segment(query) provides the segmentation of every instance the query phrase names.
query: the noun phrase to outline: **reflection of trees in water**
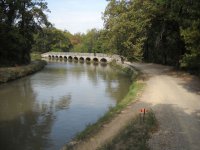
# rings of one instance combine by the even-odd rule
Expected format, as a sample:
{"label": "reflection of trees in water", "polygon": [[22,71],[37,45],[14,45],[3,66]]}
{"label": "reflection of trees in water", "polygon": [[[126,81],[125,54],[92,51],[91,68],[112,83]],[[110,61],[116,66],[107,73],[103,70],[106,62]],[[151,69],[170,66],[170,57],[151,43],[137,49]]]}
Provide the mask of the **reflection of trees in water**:
{"label": "reflection of trees in water", "polygon": [[61,97],[58,101],[55,102],[54,109],[56,111],[64,110],[69,108],[71,100],[71,95],[69,95]]}
{"label": "reflection of trees in water", "polygon": [[[22,150],[37,149],[43,149],[51,146],[52,143],[49,138],[52,128],[52,126],[56,118],[56,113],[65,109],[68,109],[71,101],[71,95],[61,97],[59,100],[52,99],[48,102],[45,101],[40,103],[36,103],[36,95],[33,91],[31,81],[29,77],[10,83],[7,85],[1,85],[0,88],[0,137],[1,149],[7,150],[8,149],[18,149]],[[120,75],[115,71],[108,66],[95,65],[91,64],[90,65],[84,64],[67,64],[59,65],[59,63],[46,68],[35,77],[31,77],[34,81],[33,83],[39,82],[43,82],[43,80],[50,80],[51,78],[55,78],[55,80],[48,81],[49,86],[54,86],[58,84],[63,84],[63,78],[68,78],[65,76],[71,75],[77,78],[77,79],[81,77],[83,72],[87,74],[87,76],[92,83],[92,84],[97,85],[99,84],[99,79],[105,80],[107,85],[105,91],[112,97],[117,100],[121,99],[121,95],[127,92],[127,80]],[[61,79],[57,79],[58,76],[61,76]],[[113,83],[117,85],[113,87]]]}
{"label": "reflection of trees in water", "polygon": [[106,67],[102,69],[98,69],[98,77],[104,80],[106,80],[107,85],[106,88],[106,92],[114,99],[118,101],[122,100],[122,99],[126,94],[128,91],[130,84],[130,82],[129,77],[128,77],[123,74],[122,74],[120,70],[113,70],[115,69],[108,67]]}
{"label": "reflection of trees in water", "polygon": [[51,86],[62,84],[64,77],[66,80],[67,76],[69,76],[70,75],[74,77],[78,80],[82,77],[83,73],[86,73],[91,82],[95,85],[98,85],[98,79],[100,78],[104,80],[114,80],[118,77],[119,77],[117,72],[112,69],[111,69],[109,65],[103,65],[90,63],[88,64],[86,63],[82,64],[78,64],[71,62],[64,63],[58,62],[60,63],[51,63],[51,67],[46,67],[46,68],[43,72],[44,75],[47,79],[50,78],[53,80],[49,81],[48,82],[53,85]]}
{"label": "reflection of trees in water", "polygon": [[[81,77],[81,74],[84,70],[87,74],[87,77],[88,75],[90,81],[96,86],[99,84],[99,79],[106,81],[107,85],[106,88],[106,92],[114,99],[118,101],[122,100],[122,99],[127,93],[129,88],[130,82],[129,77],[125,76],[121,71],[117,69],[115,70],[108,65],[103,65],[105,66],[93,64],[83,64],[81,65],[77,65],[77,67],[72,68],[68,69],[68,73],[72,74],[77,77],[77,79]],[[118,86],[113,86],[113,84],[117,85]]]}
{"label": "reflection of trees in water", "polygon": [[40,85],[41,83],[45,85],[47,84],[50,87],[54,87],[59,85],[63,85],[63,82],[67,82],[67,67],[65,62],[65,64],[63,63],[64,64],[57,63],[53,62],[55,63],[51,63],[51,64],[46,66],[42,71],[37,74],[37,76],[34,76],[35,80],[34,79],[35,84],[39,84]]}
{"label": "reflection of trees in water", "polygon": [[64,97],[60,99],[57,103],[55,109],[56,107],[57,112],[59,110],[61,110],[69,108],[71,97],[72,96],[64,96]]}
{"label": "reflection of trees in water", "polygon": [[42,73],[52,75],[66,75],[67,71],[67,69],[66,64],[54,63],[52,63],[46,67],[42,72]]}
{"label": "reflection of trees in water", "polygon": [[[129,83],[127,80],[127,79],[122,78],[122,79],[115,81],[110,81],[108,82],[106,92],[112,97],[116,100],[117,100],[117,102],[123,99],[124,97],[127,93],[129,89],[130,84]],[[117,84],[117,86],[113,86],[113,82],[115,84]]]}
{"label": "reflection of trees in water", "polygon": [[129,77],[128,77],[121,73],[121,71],[117,70],[115,70],[109,66],[103,66],[105,67],[99,66],[97,66],[94,70],[96,71],[88,70],[89,73],[88,74],[90,78],[93,82],[97,84],[98,82],[98,78],[100,78],[106,81],[107,85],[106,88],[106,92],[114,99],[118,101],[122,100],[122,99],[128,91],[130,84],[130,82]]}
{"label": "reflection of trees in water", "polygon": [[[130,85],[130,81],[129,77],[125,76],[120,70],[115,70],[108,65],[104,66],[100,65],[89,64],[91,65],[84,66],[87,73],[87,75],[92,82],[96,87],[99,83],[99,79],[106,81],[107,85],[106,88],[106,92],[114,99],[118,101],[122,100],[122,99],[127,93]],[[79,73],[77,74],[81,74],[81,70],[80,72],[75,72],[72,70],[68,71],[74,75],[74,74]],[[114,83],[117,86],[113,86]],[[82,67],[81,67],[82,69],[84,68]]]}
{"label": "reflection of trees in water", "polygon": [[27,77],[22,80],[15,81],[11,83],[8,83],[8,85],[5,85],[1,86],[0,93],[1,100],[0,101],[0,121],[5,121],[14,119],[21,115],[21,113],[30,111],[34,103],[33,99],[35,99],[35,94],[32,89],[30,81]]}
{"label": "reflection of trees in water", "polygon": [[32,89],[30,81],[27,77],[23,80],[20,80],[9,84],[9,86],[2,87],[0,91],[1,100],[0,101],[0,137],[1,149],[6,150],[12,150],[16,149],[23,150],[34,150],[43,149],[51,146],[51,142],[49,136],[54,120],[56,119],[55,112],[69,107],[71,96],[65,96],[56,102],[52,101],[48,104],[35,104],[35,95]]}

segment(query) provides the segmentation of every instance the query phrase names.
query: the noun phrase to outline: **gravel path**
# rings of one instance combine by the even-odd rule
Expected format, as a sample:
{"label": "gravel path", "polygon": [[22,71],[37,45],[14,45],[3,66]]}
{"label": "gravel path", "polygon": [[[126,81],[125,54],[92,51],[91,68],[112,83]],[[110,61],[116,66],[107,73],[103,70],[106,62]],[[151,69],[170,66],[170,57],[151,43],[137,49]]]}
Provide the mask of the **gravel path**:
{"label": "gravel path", "polygon": [[200,150],[200,141],[199,143],[200,135],[200,82],[198,78],[187,74],[185,75],[182,73],[173,72],[171,68],[166,66],[151,64],[142,64],[134,63],[130,65],[132,65],[150,76],[148,82],[147,80],[147,85],[139,103],[143,104],[145,106],[152,108],[154,111],[159,123],[159,131],[152,135],[151,139],[149,141],[150,148],[153,150]]}
{"label": "gravel path", "polygon": [[158,120],[159,124],[159,130],[155,133],[154,133],[149,141],[149,145],[152,150],[200,150],[200,141],[199,143],[200,135],[200,83],[199,79],[189,75],[188,74],[184,75],[181,73],[173,72],[173,69],[170,67],[160,65],[152,64],[126,63],[137,68],[147,75],[148,75],[147,84],[144,90],[138,99],[139,99],[136,103],[132,104],[125,110],[108,124],[102,128],[102,130],[93,137],[87,141],[83,141],[76,146],[75,149],[80,150],[94,150],[103,144],[107,141],[113,138],[124,126],[131,119],[137,114],[140,108],[144,108],[153,109]]}

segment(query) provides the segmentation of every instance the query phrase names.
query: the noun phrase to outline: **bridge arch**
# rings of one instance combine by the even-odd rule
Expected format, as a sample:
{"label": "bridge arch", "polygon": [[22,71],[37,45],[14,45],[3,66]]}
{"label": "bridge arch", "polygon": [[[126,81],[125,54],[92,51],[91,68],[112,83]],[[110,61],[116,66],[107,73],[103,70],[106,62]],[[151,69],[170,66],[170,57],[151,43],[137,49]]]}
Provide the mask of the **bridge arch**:
{"label": "bridge arch", "polygon": [[92,61],[91,60],[91,58],[87,57],[86,60],[88,62]]}
{"label": "bridge arch", "polygon": [[67,56],[64,56],[64,59],[67,59]]}
{"label": "bridge arch", "polygon": [[50,58],[51,58],[51,55],[47,56]]}
{"label": "bridge arch", "polygon": [[84,62],[84,58],[82,57],[79,58],[80,62]]}
{"label": "bridge arch", "polygon": [[107,63],[107,59],[103,58],[100,60],[100,62],[105,63]]}
{"label": "bridge arch", "polygon": [[58,56],[56,56],[56,59],[58,59]]}
{"label": "bridge arch", "polygon": [[64,57],[61,56],[58,58],[62,59]]}
{"label": "bridge arch", "polygon": [[98,58],[94,57],[96,58],[93,58],[93,62],[99,62]]}
{"label": "bridge arch", "polygon": [[55,57],[53,54],[52,56],[53,60]]}
{"label": "bridge arch", "polygon": [[78,57],[75,56],[74,59],[74,61],[78,62],[76,61],[78,61]]}
{"label": "bridge arch", "polygon": [[68,59],[71,60],[74,58],[71,56],[69,56]]}

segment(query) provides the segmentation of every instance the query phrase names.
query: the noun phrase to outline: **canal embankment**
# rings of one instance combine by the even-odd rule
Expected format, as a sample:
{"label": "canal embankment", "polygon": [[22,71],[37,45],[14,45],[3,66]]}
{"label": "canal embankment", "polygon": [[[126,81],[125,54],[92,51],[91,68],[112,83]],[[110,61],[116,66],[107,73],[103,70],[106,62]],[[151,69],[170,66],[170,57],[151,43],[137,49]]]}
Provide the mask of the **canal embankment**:
{"label": "canal embankment", "polygon": [[[116,137],[123,129],[128,128],[130,127],[126,125],[128,124],[137,117],[137,112],[133,112],[132,107],[136,101],[137,101],[141,94],[145,85],[145,81],[144,83],[145,78],[143,74],[139,71],[130,65],[125,63],[121,64],[122,63],[113,63],[112,66],[118,70],[122,71],[125,74],[132,80],[132,83],[126,96],[119,102],[114,107],[110,108],[108,112],[106,112],[104,116],[103,116],[95,123],[90,125],[83,131],[76,136],[72,142],[71,142],[64,147],[63,146],[63,150],[70,149],[71,149],[80,150],[78,149],[85,150],[96,149],[103,146]],[[146,124],[143,129],[145,130],[147,126]],[[131,127],[131,131],[133,130]],[[150,119],[152,120],[151,116]]]}
{"label": "canal embankment", "polygon": [[0,68],[0,84],[3,83],[9,82],[10,81],[18,79],[23,77],[34,73],[41,70],[41,68],[42,70],[47,63],[45,62],[47,61],[40,60],[36,60],[38,61],[33,61],[28,65],[12,67],[4,67]]}

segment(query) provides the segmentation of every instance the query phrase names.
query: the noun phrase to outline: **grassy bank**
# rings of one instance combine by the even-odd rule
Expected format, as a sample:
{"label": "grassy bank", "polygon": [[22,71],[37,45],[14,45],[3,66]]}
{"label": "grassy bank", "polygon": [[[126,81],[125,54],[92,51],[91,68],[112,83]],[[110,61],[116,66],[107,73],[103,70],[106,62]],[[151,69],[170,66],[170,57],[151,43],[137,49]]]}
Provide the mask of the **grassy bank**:
{"label": "grassy bank", "polygon": [[32,52],[31,55],[31,59],[32,61],[41,60],[41,53],[37,52]]}
{"label": "grassy bank", "polygon": [[44,61],[34,61],[32,62],[28,65],[23,66],[9,67],[4,67],[0,68],[0,84],[2,83],[6,83],[6,82],[20,78],[26,76],[30,74],[32,74],[42,69],[46,64],[46,62]]}
{"label": "grassy bank", "polygon": [[[145,83],[139,82],[136,80],[134,80],[131,85],[127,94],[121,101],[117,103],[115,107],[110,108],[109,111],[104,114],[96,123],[88,125],[85,130],[78,134],[74,140],[73,141],[84,141],[88,139],[101,130],[103,126],[109,122],[118,114],[124,109],[131,103],[134,101],[135,101],[139,91],[143,88],[144,84]],[[121,71],[129,77],[130,79],[135,78],[137,78],[133,76],[138,76],[138,73],[134,72],[135,71],[131,69],[133,68],[129,68],[121,66],[115,65],[117,66],[113,66],[118,68],[118,72],[119,70]],[[66,149],[73,149],[73,145],[70,144],[66,146]],[[129,72],[127,75],[127,71]]]}
{"label": "grassy bank", "polygon": [[128,150],[132,149],[137,150],[149,150],[148,144],[147,142],[150,136],[150,133],[156,130],[157,128],[157,122],[153,112],[151,111],[147,113],[145,117],[145,121],[143,122],[139,116],[138,116],[129,122],[127,126],[122,130],[120,132],[116,137],[101,147],[99,150]]}

